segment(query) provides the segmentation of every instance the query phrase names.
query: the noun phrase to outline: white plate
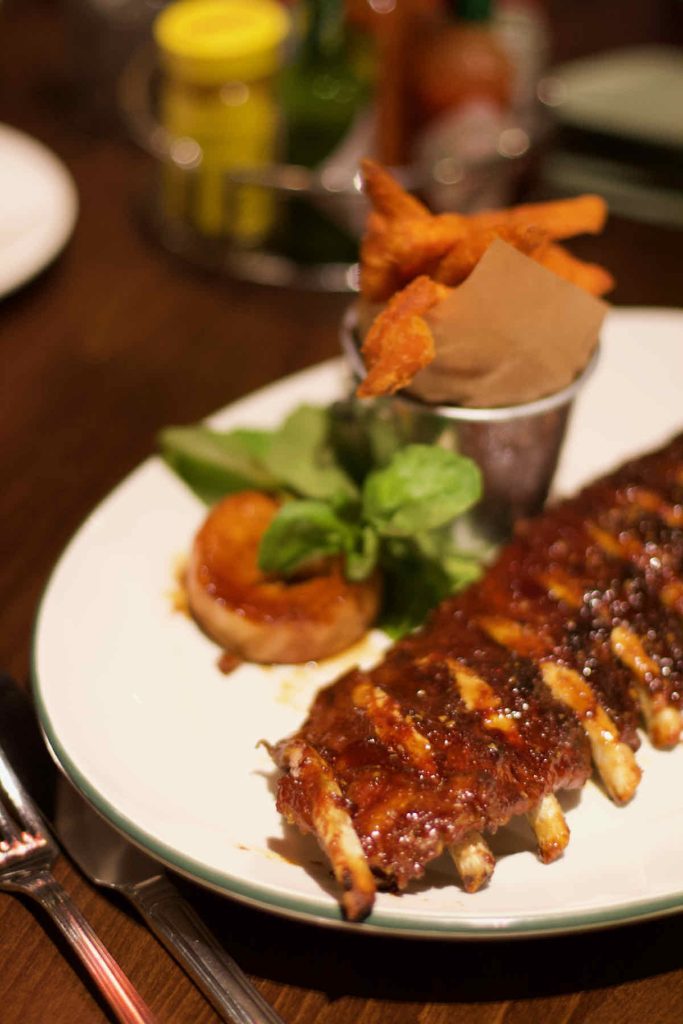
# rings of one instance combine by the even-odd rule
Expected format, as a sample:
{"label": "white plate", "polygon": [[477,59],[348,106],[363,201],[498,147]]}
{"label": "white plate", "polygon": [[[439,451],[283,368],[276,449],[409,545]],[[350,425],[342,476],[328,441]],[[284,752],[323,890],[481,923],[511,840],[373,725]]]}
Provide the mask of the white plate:
{"label": "white plate", "polygon": [[0,123],[0,297],[20,286],[49,264],[62,248],[72,233],[78,209],[77,193],[71,176],[59,159],[39,141],[7,125]]}
{"label": "white plate", "polygon": [[683,93],[683,49],[663,46],[629,48],[580,59],[553,70],[552,77],[555,96],[554,113],[563,121],[574,126],[640,142],[680,148],[683,144],[683,119],[681,115],[681,97]]}
{"label": "white plate", "polygon": [[[327,924],[342,924],[327,867],[314,841],[286,828],[274,806],[272,765],[259,739],[276,741],[300,725],[315,689],[358,657],[370,661],[385,640],[377,633],[353,652],[318,667],[242,667],[227,677],[216,668],[217,650],[186,617],[172,610],[173,568],[203,517],[204,509],[158,459],[152,459],[127,478],[90,517],[67,548],[50,581],[38,616],[34,654],[35,690],[43,726],[58,762],[86,797],[132,839],[175,868],[216,889],[274,911]],[[360,928],[428,936],[491,937],[578,930],[667,913],[683,906],[683,748],[668,753],[654,752],[645,740],[639,759],[646,772],[633,804],[618,810],[590,783],[567,812],[573,838],[562,860],[548,867],[538,863],[524,822],[504,829],[498,838],[499,863],[490,887],[474,896],[462,894],[446,861],[433,864],[424,883],[401,897],[382,893],[370,920]],[[633,310],[610,313],[600,365],[579,400],[557,483],[565,491],[627,457],[661,443],[682,426],[683,312]],[[222,426],[275,424],[291,406],[304,401],[326,402],[339,395],[345,377],[335,360],[285,380],[242,400],[215,419]]]}

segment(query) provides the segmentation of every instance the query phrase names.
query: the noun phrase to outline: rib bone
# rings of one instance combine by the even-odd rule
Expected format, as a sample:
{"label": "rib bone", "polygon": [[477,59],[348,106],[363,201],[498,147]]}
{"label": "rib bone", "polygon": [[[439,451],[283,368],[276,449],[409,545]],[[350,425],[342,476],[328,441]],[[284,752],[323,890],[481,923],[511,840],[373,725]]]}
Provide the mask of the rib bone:
{"label": "rib bone", "polygon": [[537,631],[516,621],[499,616],[480,616],[476,621],[496,641],[522,655],[539,657],[543,679],[555,698],[572,709],[579,719],[589,739],[594,762],[609,795],[617,804],[623,804],[632,798],[642,775],[629,746],[619,740],[618,730],[598,701],[595,694],[577,671],[547,658],[548,651]]}
{"label": "rib bone", "polygon": [[[305,793],[310,813],[310,827],[331,863],[335,877],[343,889],[341,901],[346,917],[351,921],[363,919],[372,907],[376,886],[358,836],[348,813],[344,808],[342,794],[330,767],[313,747],[301,740],[294,740],[283,750],[282,765],[290,772],[288,781],[298,785]],[[281,790],[280,801],[287,814],[287,794]]]}
{"label": "rib bone", "polygon": [[[652,680],[662,676],[657,662],[647,654],[642,641],[631,629],[622,624],[611,630],[610,644],[616,657],[632,672],[639,702],[652,743],[659,748],[673,747],[679,740],[683,726],[681,714],[677,708],[670,705],[662,695],[651,692],[649,685]],[[547,574],[542,579],[552,596],[574,608],[581,608],[584,591],[579,581],[555,570],[552,575]],[[601,548],[608,554],[616,554],[628,547],[627,542],[617,541],[604,531],[591,525],[591,533],[600,543]]]}
{"label": "rib bone", "polygon": [[464,890],[469,893],[474,893],[486,885],[494,873],[495,865],[495,859],[493,854],[485,840],[479,832],[472,830],[465,835],[462,840],[449,846],[449,851],[462,883]]}
{"label": "rib bone", "polygon": [[546,659],[541,666],[544,680],[556,698],[571,707],[582,723],[590,742],[594,762],[609,795],[618,804],[624,804],[633,797],[641,778],[641,771],[635,759],[634,753],[629,746],[618,739],[618,731],[586,683],[576,671]]}
{"label": "rib bone", "polygon": [[612,629],[610,636],[611,646],[615,654],[633,673],[636,680],[638,697],[651,739],[655,746],[661,748],[672,747],[678,743],[683,725],[680,710],[666,703],[661,694],[650,692],[649,683],[661,676],[660,666],[645,651],[639,637],[625,625],[619,625]]}
{"label": "rib bone", "polygon": [[557,798],[552,793],[544,796],[540,802],[527,813],[527,818],[534,831],[537,840],[539,857],[545,863],[549,863],[561,856],[569,841],[570,831]]}

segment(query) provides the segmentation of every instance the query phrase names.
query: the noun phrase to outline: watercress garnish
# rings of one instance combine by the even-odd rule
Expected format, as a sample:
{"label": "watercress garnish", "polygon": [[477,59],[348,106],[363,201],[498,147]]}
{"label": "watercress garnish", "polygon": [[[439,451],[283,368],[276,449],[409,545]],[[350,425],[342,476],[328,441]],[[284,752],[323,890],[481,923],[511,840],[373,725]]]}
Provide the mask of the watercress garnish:
{"label": "watercress garnish", "polygon": [[277,492],[284,500],[263,537],[258,555],[262,571],[288,577],[324,556],[339,556],[348,580],[363,581],[379,567],[385,576],[385,605],[381,624],[397,634],[418,624],[432,605],[478,576],[481,562],[474,556],[460,551],[454,542],[450,523],[478,501],[482,491],[479,468],[467,457],[432,444],[400,444],[398,437],[392,438],[390,421],[354,421],[348,409],[301,406],[292,412],[277,429],[217,431],[201,426],[168,428],[161,434],[161,449],[165,460],[207,504],[229,493],[247,488]]}

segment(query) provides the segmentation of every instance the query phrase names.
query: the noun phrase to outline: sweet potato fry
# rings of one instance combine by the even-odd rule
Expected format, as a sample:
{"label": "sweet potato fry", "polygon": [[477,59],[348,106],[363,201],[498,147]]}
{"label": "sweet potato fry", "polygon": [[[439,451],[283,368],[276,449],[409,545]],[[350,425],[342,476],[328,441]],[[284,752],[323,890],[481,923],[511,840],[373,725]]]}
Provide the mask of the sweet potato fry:
{"label": "sweet potato fry", "polygon": [[586,194],[573,198],[547,202],[521,205],[506,209],[487,211],[472,215],[469,219],[471,226],[496,229],[506,225],[533,224],[546,231],[550,238],[556,240],[565,239],[581,234],[599,234],[604,227],[607,215],[607,207],[604,199],[596,195]]}
{"label": "sweet potato fry", "polygon": [[407,385],[418,371],[431,362],[435,355],[434,341],[430,330],[422,315],[449,294],[449,289],[424,275],[414,279],[406,288],[396,294],[375,320],[363,343],[362,352],[368,372],[356,391],[359,397],[373,397],[385,394],[391,394]]}
{"label": "sweet potato fry", "polygon": [[544,230],[533,224],[528,225],[511,223],[497,228],[474,228],[469,230],[453,245],[440,262],[432,275],[434,279],[447,285],[454,286],[463,282],[474,269],[488,247],[498,237],[528,255],[534,253],[547,242],[547,235]]}
{"label": "sweet potato fry", "polygon": [[403,220],[390,227],[388,239],[399,274],[404,283],[421,274],[428,274],[432,276],[443,256],[456,244],[466,239],[468,231],[466,218],[454,215],[447,219],[435,217],[427,221]]}
{"label": "sweet potato fry", "polygon": [[524,205],[465,216],[456,212],[433,215],[419,200],[406,192],[382,166],[369,159],[362,162],[364,186],[372,207],[361,246],[360,269],[361,294],[370,303],[390,303],[369,331],[363,350],[369,374],[357,392],[363,396],[392,393],[410,382],[415,373],[434,358],[433,338],[421,315],[438,300],[428,284],[455,287],[466,280],[492,242],[499,237],[562,278],[598,297],[613,288],[613,277],[600,266],[578,260],[556,242],[579,234],[601,232],[608,210],[602,197],[588,194],[569,199]]}
{"label": "sweet potato fry", "polygon": [[559,276],[595,296],[602,296],[611,290],[615,284],[613,276],[604,268],[599,265],[582,261],[573,256],[562,246],[558,244],[548,244],[532,254],[532,258]]}
{"label": "sweet potato fry", "polygon": [[365,192],[368,196],[374,209],[383,216],[391,220],[397,218],[416,218],[427,219],[431,217],[429,210],[418,200],[403,189],[399,184],[381,165],[370,159],[364,159],[361,164]]}
{"label": "sweet potato fry", "polygon": [[361,294],[370,301],[384,301],[401,288],[401,282],[397,267],[393,258],[387,236],[386,220],[372,213],[370,217],[376,217],[373,223],[369,223],[368,228],[362,240],[360,250],[360,286]]}
{"label": "sweet potato fry", "polygon": [[382,333],[381,346],[374,361],[370,363],[366,378],[362,381],[357,390],[358,397],[373,397],[390,394],[408,385],[418,371],[431,362],[436,357],[433,337],[424,319],[417,315],[409,315],[397,323],[386,326]]}
{"label": "sweet potato fry", "polygon": [[425,218],[399,218],[393,221],[375,222],[367,231],[361,247],[361,290],[364,296],[373,301],[385,301],[396,291],[417,276],[425,274],[433,277],[442,258],[454,245],[465,241],[468,231],[466,218],[456,214]]}
{"label": "sweet potato fry", "polygon": [[387,218],[372,208],[368,214],[366,222],[366,233],[371,235],[376,234],[383,234],[387,228]]}

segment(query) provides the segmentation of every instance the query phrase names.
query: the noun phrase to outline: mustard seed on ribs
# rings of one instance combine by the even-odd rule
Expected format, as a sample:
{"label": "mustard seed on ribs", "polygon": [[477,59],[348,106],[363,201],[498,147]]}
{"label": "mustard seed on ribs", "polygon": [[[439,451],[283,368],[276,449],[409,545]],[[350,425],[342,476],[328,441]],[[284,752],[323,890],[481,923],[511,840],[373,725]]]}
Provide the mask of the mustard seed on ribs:
{"label": "mustard seed on ribs", "polygon": [[320,692],[301,730],[271,750],[281,771],[277,806],[289,820],[318,837],[345,892],[341,902],[349,919],[360,920],[371,910],[376,884],[403,889],[444,849],[449,849],[466,889],[472,891],[489,879],[494,861],[483,837],[524,813],[535,832],[541,860],[552,860],[565,847],[569,834],[554,792],[582,786],[589,774],[591,757],[611,799],[624,804],[634,793],[641,775],[633,753],[638,747],[637,725],[642,717],[655,746],[671,746],[680,738],[683,683],[683,434],[659,451],[632,461],[536,518],[518,524],[515,537],[479,582],[436,608],[423,628],[399,641],[372,671],[354,670]]}
{"label": "mustard seed on ribs", "polygon": [[[280,782],[278,808],[305,831],[320,833],[311,777],[301,778],[298,744],[302,738],[317,753],[340,789],[336,805],[346,812],[372,871],[381,882],[401,889],[424,872],[425,864],[472,832],[493,832],[513,816],[532,812],[545,796],[561,788],[581,787],[590,772],[590,754],[582,730],[571,712],[552,698],[533,662],[512,655],[471,624],[459,609],[444,605],[426,629],[399,642],[377,668],[367,673],[354,671],[320,692],[300,733],[275,749],[275,760],[287,773]],[[326,850],[339,877],[351,877],[355,853],[338,847]],[[559,851],[543,850],[547,860]]]}

